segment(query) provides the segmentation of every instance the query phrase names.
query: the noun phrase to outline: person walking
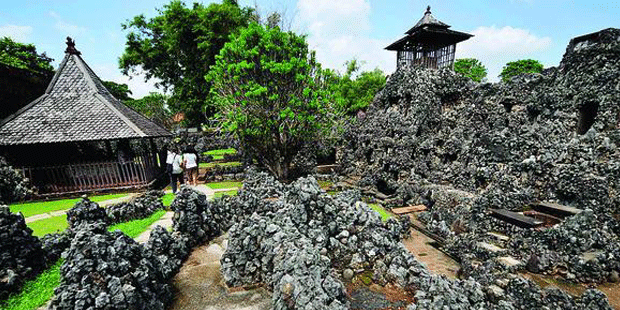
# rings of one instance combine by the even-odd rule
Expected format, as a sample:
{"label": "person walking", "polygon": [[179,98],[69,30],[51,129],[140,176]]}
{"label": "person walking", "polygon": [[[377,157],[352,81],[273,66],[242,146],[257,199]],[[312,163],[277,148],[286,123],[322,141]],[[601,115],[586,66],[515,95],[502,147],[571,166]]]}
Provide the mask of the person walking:
{"label": "person walking", "polygon": [[185,166],[186,175],[188,180],[188,183],[193,186],[197,186],[198,172],[198,156],[193,148],[189,147],[185,151],[183,155]]}
{"label": "person walking", "polygon": [[166,161],[166,173],[168,174],[169,178],[171,178],[172,170],[172,166],[174,158],[177,155],[172,145],[171,144],[168,148],[167,152]]}
{"label": "person walking", "polygon": [[174,154],[172,163],[171,182],[172,191],[175,195],[177,191],[177,181],[182,185],[184,184],[183,173],[183,166],[184,164],[183,157],[180,153],[180,149],[176,149]]}

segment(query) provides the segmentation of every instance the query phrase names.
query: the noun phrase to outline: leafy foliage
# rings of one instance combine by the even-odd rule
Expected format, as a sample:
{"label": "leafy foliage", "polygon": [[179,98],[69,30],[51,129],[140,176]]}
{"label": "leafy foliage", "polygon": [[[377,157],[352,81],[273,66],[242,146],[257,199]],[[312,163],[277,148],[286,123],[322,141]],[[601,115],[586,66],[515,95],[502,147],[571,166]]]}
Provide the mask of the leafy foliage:
{"label": "leafy foliage", "polygon": [[127,84],[119,84],[112,81],[102,81],[103,84],[114,97],[119,100],[124,102],[128,100],[133,100],[130,96],[132,93]]}
{"label": "leafy foliage", "polygon": [[330,90],[333,95],[334,106],[337,113],[354,115],[359,110],[364,110],[372,101],[376,93],[385,86],[386,78],[383,72],[378,68],[372,71],[366,71],[359,73],[354,79],[354,77],[360,70],[360,64],[355,59],[346,63],[347,69],[344,75],[340,76],[331,70],[326,73]]}
{"label": "leafy foliage", "polygon": [[327,109],[326,91],[321,86],[321,69],[315,58],[314,52],[310,52],[305,37],[289,32],[283,32],[277,27],[264,27],[256,23],[252,23],[222,49],[207,79],[213,83],[212,89],[220,104],[220,115],[224,128],[234,133],[238,138],[246,152],[255,158],[259,164],[267,168],[273,175],[282,180],[288,180],[292,160],[304,145],[318,138],[319,134],[329,123]]}
{"label": "leafy foliage", "polygon": [[124,103],[151,120],[156,122],[169,129],[172,128],[172,112],[168,108],[167,104],[169,100],[168,96],[158,93],[153,92],[140,99],[124,101]]}
{"label": "leafy foliage", "polygon": [[480,82],[487,76],[487,69],[478,59],[472,58],[464,58],[462,59],[457,59],[454,64],[454,71],[472,79],[473,81]]}
{"label": "leafy foliage", "polygon": [[504,82],[508,81],[513,77],[520,74],[527,73],[541,73],[543,70],[543,65],[539,61],[530,59],[526,59],[507,63],[503,68],[499,76]]}
{"label": "leafy foliage", "polygon": [[195,2],[192,7],[186,7],[182,1],[173,1],[158,10],[159,16],[149,19],[142,15],[137,16],[122,26],[124,30],[130,30],[127,36],[126,49],[119,61],[123,73],[127,75],[140,69],[145,71],[147,79],[156,78],[162,81],[157,84],[173,91],[169,104],[173,113],[184,112],[188,125],[197,125],[205,120],[205,114],[210,115],[214,113],[212,102],[208,100],[210,85],[204,78],[220,50],[228,40],[230,35],[247,26],[252,15],[252,10],[248,8],[240,8],[236,1],[226,0],[221,4],[212,3],[208,7]]}
{"label": "leafy foliage", "polygon": [[33,44],[24,44],[13,41],[10,37],[4,37],[0,39],[0,63],[13,67],[23,69],[44,75],[50,75],[54,73],[54,70],[51,63],[54,59],[47,57],[45,53],[39,54],[37,53],[36,48]]}

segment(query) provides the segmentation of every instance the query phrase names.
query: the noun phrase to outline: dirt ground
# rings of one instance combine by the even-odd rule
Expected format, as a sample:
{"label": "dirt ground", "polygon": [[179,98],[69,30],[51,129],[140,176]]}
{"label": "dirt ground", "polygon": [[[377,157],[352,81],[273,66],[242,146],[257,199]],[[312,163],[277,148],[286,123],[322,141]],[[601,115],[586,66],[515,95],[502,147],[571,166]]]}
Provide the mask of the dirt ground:
{"label": "dirt ground", "polygon": [[[586,285],[571,283],[556,279],[551,276],[546,276],[525,272],[527,273],[520,274],[525,278],[529,279],[537,283],[543,288],[550,287],[557,287],[571,295],[576,296],[580,296],[589,287]],[[604,283],[595,287],[606,294],[611,305],[615,310],[620,310],[620,283]]]}

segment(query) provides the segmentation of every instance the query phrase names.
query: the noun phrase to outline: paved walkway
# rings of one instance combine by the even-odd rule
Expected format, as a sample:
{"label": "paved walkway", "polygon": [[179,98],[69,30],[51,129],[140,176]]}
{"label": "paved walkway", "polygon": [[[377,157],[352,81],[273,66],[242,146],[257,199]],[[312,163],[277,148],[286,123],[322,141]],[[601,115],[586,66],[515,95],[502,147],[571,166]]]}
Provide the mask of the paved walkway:
{"label": "paved walkway", "polygon": [[167,229],[171,228],[173,223],[172,219],[175,213],[171,211],[167,211],[162,217],[151,225],[147,230],[142,233],[137,237],[134,240],[139,243],[146,243],[148,240],[150,236],[151,231],[157,226],[161,226],[166,229]]}
{"label": "paved walkway", "polygon": [[[28,223],[48,218],[59,216],[66,214],[69,209],[54,211],[35,215],[25,218],[25,222]],[[105,200],[97,203],[103,207],[110,205],[128,201],[134,198],[140,194],[138,193],[131,193],[126,196],[121,197],[113,199]]]}
{"label": "paved walkway", "polygon": [[[190,186],[191,188],[203,193],[207,196],[207,199],[211,199],[214,197],[215,193],[221,192],[225,192],[235,190],[239,190],[239,188],[237,187],[227,188],[213,189],[209,187],[205,184],[199,184],[196,186]],[[172,193],[172,190],[169,189],[164,192],[166,193]]]}

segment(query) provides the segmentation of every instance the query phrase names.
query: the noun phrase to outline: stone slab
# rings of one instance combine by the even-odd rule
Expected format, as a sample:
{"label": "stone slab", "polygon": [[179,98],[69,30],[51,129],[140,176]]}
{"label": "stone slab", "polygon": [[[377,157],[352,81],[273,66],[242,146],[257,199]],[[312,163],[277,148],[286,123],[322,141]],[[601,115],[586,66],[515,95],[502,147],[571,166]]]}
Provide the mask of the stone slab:
{"label": "stone slab", "polygon": [[479,248],[487,250],[491,252],[497,253],[498,252],[504,251],[506,249],[504,249],[493,244],[492,244],[485,242],[478,242],[477,245]]}
{"label": "stone slab", "polygon": [[508,267],[512,267],[524,264],[519,260],[518,260],[511,256],[505,256],[497,258],[498,262],[502,263],[503,264]]}
{"label": "stone slab", "polygon": [[428,208],[424,205],[414,205],[416,206],[411,206],[399,208],[395,208],[391,209],[392,212],[399,215],[404,214],[412,213],[417,212],[426,211],[427,209]]}

